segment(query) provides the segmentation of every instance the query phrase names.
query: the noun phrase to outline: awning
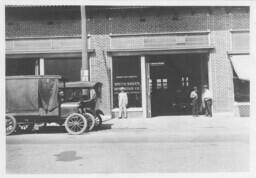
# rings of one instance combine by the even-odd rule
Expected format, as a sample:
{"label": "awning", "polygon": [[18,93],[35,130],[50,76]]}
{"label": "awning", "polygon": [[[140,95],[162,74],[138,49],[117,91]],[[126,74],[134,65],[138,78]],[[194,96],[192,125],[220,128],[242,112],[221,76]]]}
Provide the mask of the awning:
{"label": "awning", "polygon": [[246,80],[250,80],[250,70],[251,72],[250,68],[251,64],[250,57],[249,55],[232,55],[231,57],[230,55],[231,62],[235,72],[236,72],[237,75],[239,79]]}

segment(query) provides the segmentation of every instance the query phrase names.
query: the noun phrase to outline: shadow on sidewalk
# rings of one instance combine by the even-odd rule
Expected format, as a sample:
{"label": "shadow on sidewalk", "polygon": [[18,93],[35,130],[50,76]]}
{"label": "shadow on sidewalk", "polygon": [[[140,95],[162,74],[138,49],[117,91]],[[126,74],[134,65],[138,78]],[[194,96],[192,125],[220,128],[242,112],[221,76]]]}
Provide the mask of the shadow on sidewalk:
{"label": "shadow on sidewalk", "polygon": [[105,124],[103,123],[100,128],[99,128],[95,130],[92,131],[97,131],[98,132],[99,131],[108,130],[112,129],[112,125],[114,124]]}

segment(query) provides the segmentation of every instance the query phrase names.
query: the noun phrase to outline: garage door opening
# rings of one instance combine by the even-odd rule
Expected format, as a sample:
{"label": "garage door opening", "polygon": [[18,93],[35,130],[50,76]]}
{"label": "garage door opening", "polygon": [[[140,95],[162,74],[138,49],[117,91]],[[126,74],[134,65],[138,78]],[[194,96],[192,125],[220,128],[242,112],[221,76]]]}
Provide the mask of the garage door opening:
{"label": "garage door opening", "polygon": [[190,115],[192,112],[191,101],[189,97],[191,91],[194,86],[198,86],[198,94],[201,99],[202,87],[204,84],[208,84],[208,54],[194,54],[183,54],[161,55],[149,56],[150,75],[150,79],[149,84],[150,89],[151,111],[151,116],[170,115]]}

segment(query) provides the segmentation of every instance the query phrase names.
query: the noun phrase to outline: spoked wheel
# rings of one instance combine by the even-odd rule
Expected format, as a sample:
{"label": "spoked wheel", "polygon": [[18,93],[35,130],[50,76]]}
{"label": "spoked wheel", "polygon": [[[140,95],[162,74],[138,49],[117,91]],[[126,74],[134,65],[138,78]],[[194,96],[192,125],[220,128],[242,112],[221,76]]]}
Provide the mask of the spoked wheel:
{"label": "spoked wheel", "polygon": [[17,122],[15,118],[11,115],[8,115],[7,113],[6,118],[6,135],[10,135],[15,131],[17,126]]}
{"label": "spoked wheel", "polygon": [[95,127],[93,128],[98,129],[101,127],[102,123],[102,119],[100,115],[97,115],[95,119]]}
{"label": "spoked wheel", "polygon": [[84,115],[87,120],[88,126],[87,127],[88,131],[90,131],[94,128],[95,124],[95,118],[92,114],[88,113],[85,113]]}
{"label": "spoked wheel", "polygon": [[69,134],[76,135],[82,134],[86,129],[87,127],[87,121],[85,117],[82,114],[74,113],[70,115],[66,118],[65,124],[65,128]]}

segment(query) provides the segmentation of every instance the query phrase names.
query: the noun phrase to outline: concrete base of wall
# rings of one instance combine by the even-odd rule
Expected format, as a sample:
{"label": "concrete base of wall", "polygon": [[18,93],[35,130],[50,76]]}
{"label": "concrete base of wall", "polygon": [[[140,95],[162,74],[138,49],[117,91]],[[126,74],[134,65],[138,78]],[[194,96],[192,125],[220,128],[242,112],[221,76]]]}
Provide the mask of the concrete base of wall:
{"label": "concrete base of wall", "polygon": [[234,112],[235,116],[240,117],[250,117],[250,103],[235,103],[234,106]]}
{"label": "concrete base of wall", "polygon": [[[216,116],[227,116],[244,117],[250,117],[250,105],[249,103],[245,103],[241,104],[242,103],[237,104],[237,103],[234,105],[233,112],[214,112],[213,115]],[[142,108],[128,108],[128,118],[144,118],[146,117],[143,117],[143,113]],[[118,118],[118,108],[116,108],[112,110],[112,113],[111,118]]]}
{"label": "concrete base of wall", "polygon": [[[128,117],[129,118],[143,118],[143,113],[142,108],[129,108],[127,109]],[[118,108],[116,108],[112,110],[112,118],[118,118],[118,112],[119,112]]]}
{"label": "concrete base of wall", "polygon": [[234,112],[213,112],[213,116],[234,116]]}
{"label": "concrete base of wall", "polygon": [[[143,115],[142,111],[128,111],[128,118],[143,118]],[[112,118],[118,118],[118,112],[112,112]]]}

